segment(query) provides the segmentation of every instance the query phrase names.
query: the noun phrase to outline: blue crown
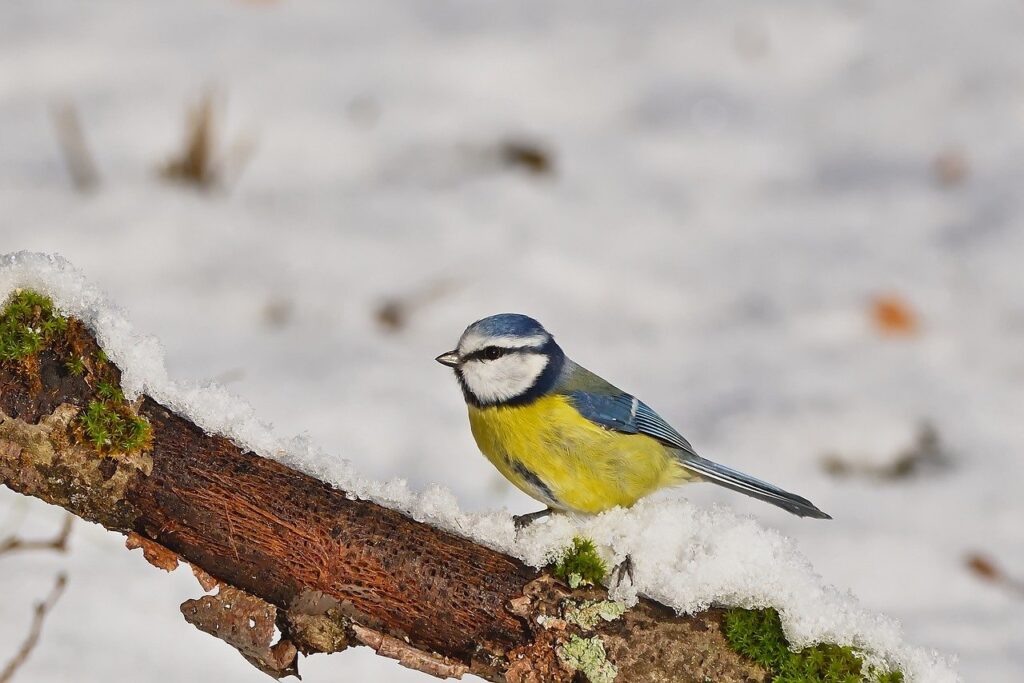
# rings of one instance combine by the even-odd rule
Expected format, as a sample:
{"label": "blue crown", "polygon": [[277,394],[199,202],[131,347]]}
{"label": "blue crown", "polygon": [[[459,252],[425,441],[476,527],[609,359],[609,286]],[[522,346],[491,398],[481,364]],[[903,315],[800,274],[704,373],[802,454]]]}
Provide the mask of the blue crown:
{"label": "blue crown", "polygon": [[468,328],[488,336],[502,336],[525,337],[549,334],[537,320],[521,314],[507,313],[501,313],[485,318],[475,322]]}

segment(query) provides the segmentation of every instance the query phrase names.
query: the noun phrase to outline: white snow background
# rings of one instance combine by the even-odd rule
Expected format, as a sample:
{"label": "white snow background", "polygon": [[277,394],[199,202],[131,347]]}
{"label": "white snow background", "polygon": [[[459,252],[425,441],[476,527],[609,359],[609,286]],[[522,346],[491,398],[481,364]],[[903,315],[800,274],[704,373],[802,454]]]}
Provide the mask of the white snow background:
{"label": "white snow background", "polygon": [[[1021,598],[966,571],[964,555],[978,550],[1022,576],[1024,341],[1023,229],[1024,77],[1020,65],[1024,7],[1008,0],[915,7],[879,2],[535,3],[59,3],[43,0],[0,7],[0,249],[61,252],[123,309],[136,328],[161,340],[172,380],[225,383],[283,436],[297,433],[375,480],[404,476],[414,492],[443,485],[465,511],[536,509],[476,453],[455,381],[431,358],[452,346],[466,323],[496,311],[524,311],[546,323],[572,357],[653,405],[705,455],[805,495],[837,519],[811,522],[705,484],[662,494],[610,527],[625,530],[678,509],[679,525],[644,529],[659,541],[696,539],[693,558],[715,557],[728,564],[639,565],[638,578],[671,594],[742,569],[748,556],[723,532],[750,527],[713,505],[726,506],[790,537],[825,582],[850,589],[865,608],[900,619],[908,641],[956,655],[966,681],[1017,681],[1024,675],[1024,613]],[[19,681],[129,680],[253,681],[260,675],[223,644],[183,623],[176,605],[200,591],[188,572],[160,575],[112,534],[78,523],[67,557],[28,553],[0,559],[0,585],[8,587],[0,618],[0,661],[13,651],[56,571],[67,568],[70,583]],[[203,193],[162,181],[154,170],[180,146],[185,107],[212,83],[226,101],[225,143],[254,142],[252,159],[229,191]],[[953,463],[948,470],[893,482],[831,478],[820,465],[828,452],[885,463],[910,444],[922,419],[935,425]],[[49,110],[63,100],[74,102],[104,182],[91,196],[72,190],[55,141]],[[422,680],[392,663],[360,650],[303,661],[306,680]],[[891,291],[907,300],[921,318],[921,332],[905,339],[880,335],[867,315],[871,298]],[[3,490],[0,494],[0,529],[39,537],[60,522],[56,512]],[[493,146],[508,138],[536,140],[554,155],[555,174],[537,178],[493,162]],[[428,290],[447,282],[446,292],[416,309],[403,329],[387,333],[375,319],[381,300]],[[969,174],[953,188],[937,183],[932,164],[942,154],[963,154]],[[749,557],[766,557],[781,540],[761,534]],[[890,644],[899,638],[886,622],[875,637]],[[572,534],[558,522],[538,535]],[[440,517],[451,501],[432,493]]]}

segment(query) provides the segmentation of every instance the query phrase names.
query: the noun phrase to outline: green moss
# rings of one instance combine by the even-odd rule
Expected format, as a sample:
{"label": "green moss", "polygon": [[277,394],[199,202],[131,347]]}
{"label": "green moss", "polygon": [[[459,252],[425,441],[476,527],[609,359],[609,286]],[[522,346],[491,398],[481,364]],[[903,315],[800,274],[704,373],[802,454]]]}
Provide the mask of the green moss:
{"label": "green moss", "polygon": [[607,658],[606,652],[603,644],[599,637],[583,638],[573,634],[557,651],[558,657],[566,664],[586,676],[590,683],[612,683],[617,675],[617,669]]}
{"label": "green moss", "polygon": [[83,356],[77,356],[64,363],[69,372],[76,376],[80,376],[84,375],[87,369],[84,360]]}
{"label": "green moss", "polygon": [[899,671],[887,673],[871,673],[865,678],[863,662],[850,647],[827,644],[820,644],[795,652],[791,650],[783,632],[778,612],[774,609],[752,610],[733,608],[726,612],[723,620],[724,634],[734,650],[759,663],[773,674],[773,683],[860,683],[865,680],[876,681],[880,683],[902,683],[903,675]]}
{"label": "green moss", "polygon": [[115,382],[103,380],[97,383],[96,388],[96,395],[107,401],[122,402],[125,400],[124,395],[120,387]]}
{"label": "green moss", "polygon": [[563,551],[562,555],[552,568],[555,576],[564,580],[573,588],[583,585],[594,585],[601,581],[607,573],[607,565],[600,557],[593,541],[587,538],[575,537],[571,546]]}
{"label": "green moss", "polygon": [[57,335],[67,329],[67,319],[56,312],[52,302],[49,298],[31,291],[22,290],[16,292],[9,298],[0,314],[0,361],[10,361],[30,356],[41,350],[43,346]]}
{"label": "green moss", "polygon": [[577,625],[586,630],[592,630],[602,621],[612,622],[622,616],[626,609],[624,603],[608,600],[588,600],[577,602],[569,600],[563,606],[563,614],[566,620]]}
{"label": "green moss", "polygon": [[877,678],[878,683],[904,683],[904,677],[901,671],[895,670],[897,671],[886,672],[878,675]]}
{"label": "green moss", "polygon": [[149,448],[152,439],[151,428],[147,420],[137,415],[126,402],[119,384],[119,374],[102,350],[97,351],[91,365],[83,355],[72,355],[69,344],[60,337],[69,330],[69,320],[57,312],[50,298],[29,290],[19,290],[9,297],[0,313],[0,362],[29,358],[47,347],[55,348],[69,372],[76,376],[85,377],[87,384],[95,383],[97,400],[92,400],[79,416],[75,432],[80,440],[90,444],[101,453],[128,453]]}
{"label": "green moss", "polygon": [[150,424],[145,418],[135,415],[125,403],[111,400],[99,401],[93,400],[79,416],[79,422],[85,437],[100,453],[129,453],[149,447],[152,437]]}

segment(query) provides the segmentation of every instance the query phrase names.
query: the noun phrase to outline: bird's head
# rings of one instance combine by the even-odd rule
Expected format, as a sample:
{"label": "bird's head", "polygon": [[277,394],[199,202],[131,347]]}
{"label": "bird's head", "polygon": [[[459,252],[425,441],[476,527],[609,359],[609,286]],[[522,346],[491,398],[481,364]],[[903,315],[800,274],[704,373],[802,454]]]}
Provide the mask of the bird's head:
{"label": "bird's head", "polygon": [[551,387],[562,368],[564,355],[552,336],[539,322],[527,316],[518,314],[497,314],[475,322],[463,332],[456,349],[438,356],[437,361],[454,369],[467,401],[478,406],[525,403],[541,395]]}

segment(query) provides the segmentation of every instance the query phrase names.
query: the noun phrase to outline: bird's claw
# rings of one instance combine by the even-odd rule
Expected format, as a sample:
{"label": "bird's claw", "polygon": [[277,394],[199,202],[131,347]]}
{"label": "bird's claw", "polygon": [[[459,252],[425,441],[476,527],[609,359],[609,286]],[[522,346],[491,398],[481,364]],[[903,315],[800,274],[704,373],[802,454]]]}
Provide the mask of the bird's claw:
{"label": "bird's claw", "polygon": [[538,519],[539,519],[549,516],[553,511],[549,508],[535,512],[522,515],[517,515],[513,516],[516,533],[520,531]]}
{"label": "bird's claw", "polygon": [[629,578],[630,585],[634,585],[633,562],[630,555],[626,555],[626,557],[612,569],[610,576],[611,582],[614,588],[620,587],[625,577]]}

